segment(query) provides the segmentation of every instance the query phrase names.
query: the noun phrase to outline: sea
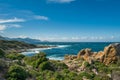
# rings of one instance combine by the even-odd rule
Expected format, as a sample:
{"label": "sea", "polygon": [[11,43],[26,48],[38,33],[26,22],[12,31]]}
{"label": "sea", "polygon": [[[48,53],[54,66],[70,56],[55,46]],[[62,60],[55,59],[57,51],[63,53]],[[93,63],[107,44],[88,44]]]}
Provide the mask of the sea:
{"label": "sea", "polygon": [[83,49],[88,48],[93,49],[91,50],[95,52],[99,51],[103,51],[105,46],[109,46],[107,45],[111,44],[115,42],[43,42],[35,44],[38,45],[47,45],[52,46],[56,46],[58,47],[48,48],[37,48],[28,50],[25,52],[20,53],[23,54],[27,56],[33,56],[38,53],[41,52],[42,52],[46,53],[47,57],[48,58],[54,60],[63,60],[65,55],[68,55],[66,54],[71,55],[77,55],[80,50]]}

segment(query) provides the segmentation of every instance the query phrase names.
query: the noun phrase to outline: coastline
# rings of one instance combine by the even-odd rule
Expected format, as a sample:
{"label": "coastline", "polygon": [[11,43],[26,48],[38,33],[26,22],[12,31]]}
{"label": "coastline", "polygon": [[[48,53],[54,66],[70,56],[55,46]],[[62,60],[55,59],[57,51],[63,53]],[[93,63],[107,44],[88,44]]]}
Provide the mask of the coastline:
{"label": "coastline", "polygon": [[111,43],[80,43],[82,42],[78,43],[74,42],[76,43],[66,43],[62,42],[64,43],[59,42],[61,43],[56,42],[58,43],[54,42],[56,43],[51,43],[47,44],[49,43],[45,44],[36,44],[42,46],[42,47],[33,48],[31,49],[27,49],[27,50],[22,52],[23,55],[29,56],[33,56],[38,53],[41,52],[47,53],[46,54],[48,59],[49,58],[51,60],[63,60],[65,55],[67,54],[70,55],[76,55],[79,51],[80,50],[87,48],[91,48],[92,50],[96,52],[99,51],[103,50],[104,47],[110,44]]}

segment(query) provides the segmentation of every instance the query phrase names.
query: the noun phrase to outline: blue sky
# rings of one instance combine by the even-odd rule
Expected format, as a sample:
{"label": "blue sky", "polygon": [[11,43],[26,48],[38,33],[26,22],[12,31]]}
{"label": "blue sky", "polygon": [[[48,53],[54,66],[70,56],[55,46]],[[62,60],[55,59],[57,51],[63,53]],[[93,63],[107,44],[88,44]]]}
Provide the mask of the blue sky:
{"label": "blue sky", "polygon": [[42,40],[57,41],[66,41],[85,42],[91,42],[116,41],[120,41],[120,0],[0,0],[0,35],[6,36],[9,37],[21,37],[23,38],[28,37]]}

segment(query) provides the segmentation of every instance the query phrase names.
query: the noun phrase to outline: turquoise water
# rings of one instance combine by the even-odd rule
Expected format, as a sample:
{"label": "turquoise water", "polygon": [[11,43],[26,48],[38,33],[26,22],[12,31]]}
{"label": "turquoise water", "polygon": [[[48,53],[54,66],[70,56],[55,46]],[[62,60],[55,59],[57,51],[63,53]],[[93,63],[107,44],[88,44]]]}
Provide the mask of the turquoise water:
{"label": "turquoise water", "polygon": [[50,59],[59,60],[63,60],[64,59],[64,55],[67,54],[71,54],[76,55],[81,49],[90,48],[93,50],[91,51],[96,51],[94,52],[99,51],[100,51],[104,49],[104,47],[110,45],[108,44],[112,44],[110,43],[111,42],[107,43],[103,42],[105,43],[101,42],[100,43],[94,42],[50,42],[46,43],[37,43],[40,45],[54,45],[59,46],[55,48],[51,48],[39,49],[34,49],[34,51],[30,51],[22,53],[23,54],[27,55],[28,56],[32,56],[36,54],[38,52],[36,51],[41,51],[46,53],[48,58]]}

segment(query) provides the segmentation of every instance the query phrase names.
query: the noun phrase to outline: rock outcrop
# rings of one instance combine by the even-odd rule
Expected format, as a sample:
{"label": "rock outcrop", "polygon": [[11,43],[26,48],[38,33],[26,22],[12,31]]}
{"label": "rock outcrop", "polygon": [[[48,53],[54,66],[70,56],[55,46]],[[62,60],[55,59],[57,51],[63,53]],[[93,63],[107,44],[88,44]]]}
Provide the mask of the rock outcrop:
{"label": "rock outcrop", "polygon": [[107,65],[111,63],[113,63],[117,62],[118,59],[120,55],[120,44],[118,43],[114,43],[116,44],[111,44],[108,46],[104,48],[104,51],[94,52],[91,51],[91,49],[84,49],[79,52],[77,56],[77,59],[79,59],[83,58],[84,60],[89,62],[90,64],[91,62],[96,60],[101,62]]}
{"label": "rock outcrop", "polygon": [[109,46],[105,47],[103,52],[98,52],[98,53],[95,57],[95,59],[100,60],[98,61],[102,62],[107,65],[111,63],[113,63],[117,62],[118,59],[120,55],[120,44],[116,43],[117,44],[110,44]]}
{"label": "rock outcrop", "polygon": [[96,52],[92,52],[92,50],[88,48],[87,49],[83,49],[79,52],[77,56],[73,55],[69,55],[65,56],[65,60],[71,60],[78,59],[82,59],[90,63],[90,64],[94,61],[98,61],[103,63],[107,65],[111,63],[115,63],[119,60],[117,59],[120,59],[120,43],[113,43],[115,44],[110,44],[110,45],[105,47],[103,51]]}
{"label": "rock outcrop", "polygon": [[77,56],[75,55],[65,55],[64,59],[67,60],[73,60],[77,58]]}
{"label": "rock outcrop", "polygon": [[89,60],[91,55],[93,54],[91,50],[92,49],[90,49],[86,48],[88,49],[83,49],[78,53],[77,57],[78,59],[81,58],[85,59],[87,62]]}

